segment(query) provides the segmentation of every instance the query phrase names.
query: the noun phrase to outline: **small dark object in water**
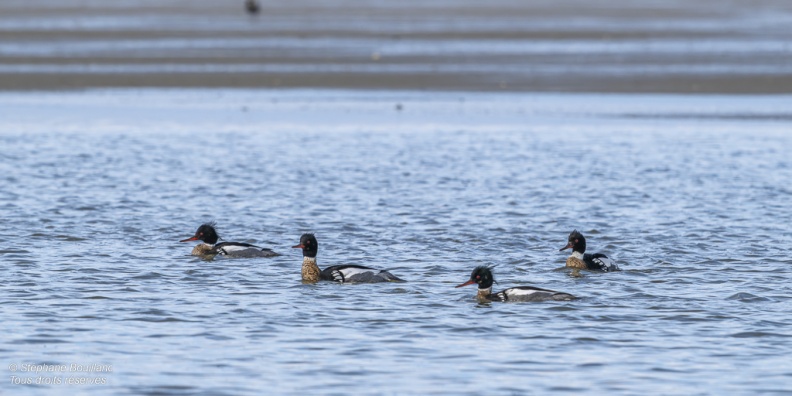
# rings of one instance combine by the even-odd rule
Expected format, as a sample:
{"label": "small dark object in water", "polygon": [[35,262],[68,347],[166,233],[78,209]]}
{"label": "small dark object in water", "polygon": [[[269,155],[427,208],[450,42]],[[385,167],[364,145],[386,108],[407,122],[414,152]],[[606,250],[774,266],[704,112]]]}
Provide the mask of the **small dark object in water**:
{"label": "small dark object in water", "polygon": [[246,0],[245,5],[247,12],[251,14],[256,14],[258,13],[260,9],[259,5],[256,0]]}

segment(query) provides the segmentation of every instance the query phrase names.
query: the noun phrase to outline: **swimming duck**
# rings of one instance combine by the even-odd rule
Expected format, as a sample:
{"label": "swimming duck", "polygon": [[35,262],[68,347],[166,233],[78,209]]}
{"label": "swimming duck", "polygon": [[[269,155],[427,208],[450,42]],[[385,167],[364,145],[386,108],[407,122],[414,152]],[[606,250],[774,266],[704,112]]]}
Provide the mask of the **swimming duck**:
{"label": "swimming duck", "polygon": [[332,281],[342,283],[368,283],[391,282],[401,282],[405,281],[387,271],[356,265],[340,265],[328,267],[322,270],[318,267],[316,258],[318,249],[318,242],[313,234],[303,234],[300,239],[300,243],[292,247],[302,249],[304,257],[302,267],[302,281],[314,283],[320,280]]}
{"label": "swimming duck", "polygon": [[509,288],[494,294],[491,293],[494,280],[491,268],[486,266],[477,266],[472,272],[468,281],[455,287],[457,288],[473,284],[478,284],[478,289],[477,298],[481,301],[510,302],[530,302],[553,301],[567,301],[576,299],[576,297],[568,293],[560,292],[528,286],[521,286]]}
{"label": "swimming duck", "polygon": [[216,243],[220,238],[215,229],[215,223],[205,223],[198,228],[193,237],[179,241],[184,242],[200,240],[206,242],[195,246],[191,253],[195,256],[214,255],[218,254],[233,257],[272,257],[280,255],[268,248],[261,248],[252,244],[237,242],[228,242]]}
{"label": "swimming duck", "polygon": [[586,254],[586,239],[579,231],[573,230],[569,235],[567,245],[559,250],[560,251],[570,248],[574,249],[572,253],[566,261],[566,266],[574,268],[608,272],[613,271],[618,271],[619,269],[615,262],[602,253]]}

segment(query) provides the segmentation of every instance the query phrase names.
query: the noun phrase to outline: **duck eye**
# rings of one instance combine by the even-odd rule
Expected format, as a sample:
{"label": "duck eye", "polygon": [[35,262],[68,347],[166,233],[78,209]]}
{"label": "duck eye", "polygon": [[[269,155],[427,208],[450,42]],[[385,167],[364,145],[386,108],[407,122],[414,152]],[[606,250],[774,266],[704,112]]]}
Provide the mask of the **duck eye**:
{"label": "duck eye", "polygon": [[480,275],[478,275],[477,274],[476,279],[480,279]]}

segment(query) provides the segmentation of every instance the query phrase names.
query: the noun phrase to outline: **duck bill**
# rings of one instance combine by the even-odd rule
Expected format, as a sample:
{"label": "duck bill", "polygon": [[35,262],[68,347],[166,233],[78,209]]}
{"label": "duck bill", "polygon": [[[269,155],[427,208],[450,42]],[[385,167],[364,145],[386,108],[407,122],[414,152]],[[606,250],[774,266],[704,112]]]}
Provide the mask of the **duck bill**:
{"label": "duck bill", "polygon": [[570,241],[566,246],[559,249],[559,251],[562,251],[573,247],[573,242]]}
{"label": "duck bill", "polygon": [[303,249],[304,247],[304,245],[303,244],[299,244],[291,247],[294,248],[298,248]]}
{"label": "duck bill", "polygon": [[469,285],[477,283],[473,280],[469,280],[468,282],[455,286],[455,288],[458,288]]}
{"label": "duck bill", "polygon": [[181,242],[185,242],[194,241],[198,240],[198,238],[197,236],[193,236],[193,237],[186,239],[178,241]]}

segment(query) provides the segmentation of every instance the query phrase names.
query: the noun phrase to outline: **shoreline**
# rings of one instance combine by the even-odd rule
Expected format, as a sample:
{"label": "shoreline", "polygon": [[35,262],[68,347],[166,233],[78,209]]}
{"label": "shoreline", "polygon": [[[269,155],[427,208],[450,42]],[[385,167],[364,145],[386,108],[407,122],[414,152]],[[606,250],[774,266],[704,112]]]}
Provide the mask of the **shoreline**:
{"label": "shoreline", "polygon": [[692,3],[674,0],[658,4],[638,4],[625,0],[573,0],[563,4],[499,0],[484,3],[472,0],[433,0],[417,3],[372,2],[300,0],[288,2],[263,2],[259,16],[246,15],[240,1],[197,0],[187,4],[174,0],[135,3],[65,0],[36,2],[9,1],[0,3],[0,91],[72,90],[87,88],[232,88],[397,90],[504,92],[772,94],[792,93],[792,29],[792,8],[782,0],[763,0],[756,4],[709,2]]}
{"label": "shoreline", "polygon": [[366,79],[353,75],[329,77],[321,74],[303,75],[205,74],[163,74],[154,75],[50,74],[16,74],[11,77],[0,75],[0,92],[29,91],[77,91],[87,89],[117,88],[122,89],[192,89],[196,88],[217,89],[256,89],[291,90],[312,89],[377,91],[390,90],[404,92],[416,91],[433,92],[551,93],[608,94],[695,94],[724,95],[780,95],[792,93],[792,75],[735,78],[731,76],[708,76],[704,79],[656,77],[644,78],[640,82],[596,80],[567,80],[563,85],[553,80],[538,82],[522,81],[505,83],[470,82],[470,76],[457,77],[407,76],[377,76]]}

